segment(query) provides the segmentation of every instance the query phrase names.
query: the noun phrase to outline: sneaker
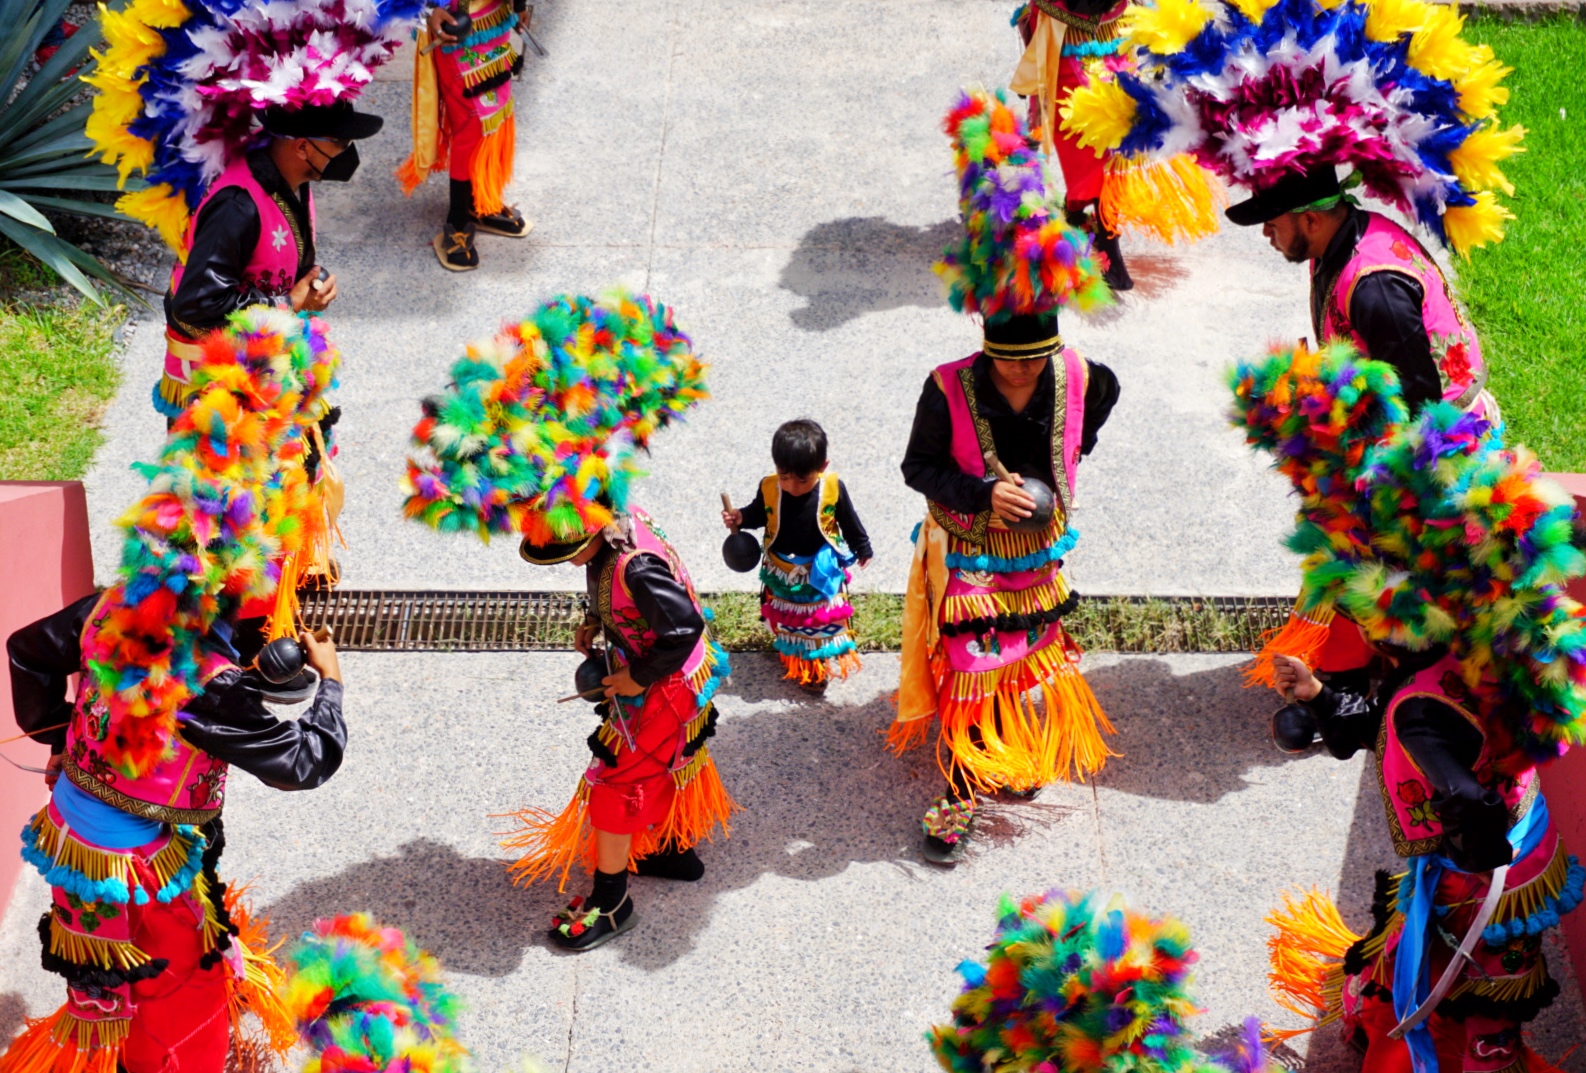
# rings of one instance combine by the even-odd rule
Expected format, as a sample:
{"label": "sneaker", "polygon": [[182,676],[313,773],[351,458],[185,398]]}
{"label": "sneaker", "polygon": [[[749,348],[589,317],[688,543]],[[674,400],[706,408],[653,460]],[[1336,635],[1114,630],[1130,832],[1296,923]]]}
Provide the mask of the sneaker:
{"label": "sneaker", "polygon": [[432,239],[432,246],[441,265],[449,271],[460,272],[476,269],[480,262],[474,242],[475,226],[471,221],[461,230],[454,230],[448,225]]}
{"label": "sneaker", "polygon": [[516,238],[525,237],[533,228],[533,221],[527,221],[514,206],[506,206],[499,212],[484,216],[475,217],[474,222],[478,232]]}

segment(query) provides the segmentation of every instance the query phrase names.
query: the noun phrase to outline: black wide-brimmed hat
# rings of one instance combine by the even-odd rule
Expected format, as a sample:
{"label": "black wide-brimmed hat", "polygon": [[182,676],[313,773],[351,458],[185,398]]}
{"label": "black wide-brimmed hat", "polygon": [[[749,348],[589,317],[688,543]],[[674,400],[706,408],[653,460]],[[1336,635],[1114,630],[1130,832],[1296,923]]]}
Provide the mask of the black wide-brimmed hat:
{"label": "black wide-brimmed hat", "polygon": [[1035,360],[1049,358],[1063,348],[1058,329],[1058,319],[1056,311],[1037,314],[1018,314],[985,323],[983,352],[989,357],[998,360]]}
{"label": "black wide-brimmed hat", "polygon": [[263,127],[269,134],[289,138],[323,138],[353,141],[368,138],[379,132],[384,123],[381,116],[356,111],[350,101],[343,100],[327,105],[308,105],[290,110],[282,107],[273,107],[266,110],[262,118]]}
{"label": "black wide-brimmed hat", "polygon": [[519,549],[520,557],[531,564],[544,566],[560,564],[573,559],[594,541],[601,537],[599,531],[576,540],[538,545],[526,537],[521,541]]}
{"label": "black wide-brimmed hat", "polygon": [[1233,223],[1240,226],[1264,224],[1286,213],[1296,211],[1326,199],[1338,196],[1343,192],[1334,166],[1326,165],[1304,173],[1288,175],[1274,185],[1227,209],[1226,216]]}

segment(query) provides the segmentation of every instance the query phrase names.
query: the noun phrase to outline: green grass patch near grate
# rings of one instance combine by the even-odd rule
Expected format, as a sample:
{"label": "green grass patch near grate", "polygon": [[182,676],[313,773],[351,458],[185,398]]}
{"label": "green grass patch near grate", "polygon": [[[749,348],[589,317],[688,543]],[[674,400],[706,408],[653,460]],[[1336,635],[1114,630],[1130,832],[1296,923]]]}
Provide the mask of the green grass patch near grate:
{"label": "green grass patch near grate", "polygon": [[[117,388],[120,373],[112,355],[114,332],[125,316],[122,307],[105,308],[73,300],[57,304],[0,303],[0,480],[72,480],[84,475],[103,437],[99,426]],[[43,271],[35,266],[9,264],[9,258],[0,258],[0,280],[23,271]]]}
{"label": "green grass patch near grate", "polygon": [[1570,15],[1511,22],[1494,15],[1480,15],[1467,21],[1466,37],[1491,46],[1500,62],[1514,69],[1505,81],[1512,98],[1498,110],[1503,126],[1518,123],[1527,129],[1523,151],[1501,166],[1517,190],[1512,198],[1499,194],[1515,214],[1503,243],[1473,252],[1470,262],[1456,261],[1459,290],[1473,318],[1490,372],[1489,384],[1509,428],[1508,440],[1525,444],[1537,453],[1546,469],[1564,472],[1586,472],[1586,269],[1586,51],[1586,24]]}

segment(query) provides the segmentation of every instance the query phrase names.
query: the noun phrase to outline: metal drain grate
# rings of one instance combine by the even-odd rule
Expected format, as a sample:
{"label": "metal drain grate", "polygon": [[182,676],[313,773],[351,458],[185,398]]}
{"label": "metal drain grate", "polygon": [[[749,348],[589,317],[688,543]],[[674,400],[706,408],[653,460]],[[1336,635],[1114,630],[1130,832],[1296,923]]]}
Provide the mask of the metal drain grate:
{"label": "metal drain grate", "polygon": [[465,652],[563,650],[572,648],[573,630],[583,618],[585,602],[583,594],[564,592],[466,591],[305,590],[299,594],[303,618],[309,627],[332,626],[339,649],[358,651],[419,652]]}
{"label": "metal drain grate", "polygon": [[[577,592],[347,590],[300,592],[303,616],[308,626],[332,625],[340,648],[352,651],[428,652],[550,651],[571,649],[573,631],[584,615],[585,598]],[[1064,622],[1084,650],[1141,653],[1200,652],[1247,652],[1259,649],[1263,632],[1283,626],[1293,603],[1293,597],[1173,597],[1089,596]],[[733,650],[763,650],[770,646],[756,614],[757,601],[751,593],[703,594],[703,600],[716,609],[718,637]],[[902,598],[896,594],[855,594],[854,601],[862,627],[858,631],[867,650],[897,650]]]}

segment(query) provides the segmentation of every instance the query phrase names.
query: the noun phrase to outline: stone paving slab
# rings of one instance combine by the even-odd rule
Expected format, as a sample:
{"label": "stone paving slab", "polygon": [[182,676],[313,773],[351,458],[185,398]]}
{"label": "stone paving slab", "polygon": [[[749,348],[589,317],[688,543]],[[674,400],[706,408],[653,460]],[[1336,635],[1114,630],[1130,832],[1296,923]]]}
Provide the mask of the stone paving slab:
{"label": "stone paving slab", "polygon": [[[408,86],[383,80],[364,99],[388,119],[351,186],[319,188],[320,250],[343,290],[330,319],[346,362],[341,386],[346,585],[373,588],[580,588],[575,570],[526,570],[510,548],[444,539],[400,520],[398,481],[419,398],[438,389],[463,343],[560,291],[644,287],[672,305],[711,362],[714,399],[657,440],[638,498],[678,542],[703,589],[746,589],[752,582],[719,562],[718,492],[746,498],[769,467],[769,434],[783,419],[812,415],[829,429],[833,455],[876,542],[878,559],[857,588],[900,592],[906,579],[909,534],[924,508],[897,472],[919,390],[931,367],[975,349],[975,325],[947,308],[929,265],[957,227],[951,158],[938,124],[960,85],[1004,81],[1019,53],[1006,4],[975,0],[689,0],[544,2],[536,14],[536,32],[551,54],[517,82],[519,158],[511,195],[538,224],[526,241],[482,237],[480,271],[451,275],[435,265],[428,243],[444,212],[444,176],[403,200],[390,173],[407,151]],[[1132,239],[1126,246],[1139,286],[1114,309],[1092,319],[1064,318],[1065,338],[1121,376],[1123,397],[1080,479],[1080,545],[1070,563],[1076,587],[1087,593],[1267,595],[1295,589],[1294,561],[1278,544],[1292,514],[1281,484],[1224,424],[1224,366],[1307,332],[1304,270],[1281,261],[1255,233],[1230,230],[1194,247],[1171,249]],[[87,481],[102,579],[119,547],[109,524],[142,490],[126,464],[157,452],[163,426],[146,401],[160,364],[161,329],[144,323],[130,340],[123,390],[109,412],[109,439]]]}
{"label": "stone paving slab", "polygon": [[[460,1030],[488,1072],[532,1051],[558,1070],[878,1072],[934,1069],[921,1033],[949,1012],[958,961],[977,956],[990,934],[997,897],[1061,887],[1114,889],[1154,912],[1180,915],[1200,949],[1201,1032],[1214,1036],[1253,1014],[1281,1026],[1295,1023],[1265,995],[1265,913],[1282,889],[1318,885],[1338,892],[1349,923],[1363,929],[1373,869],[1392,864],[1380,807],[1360,761],[1282,757],[1265,741],[1266,696],[1240,690],[1234,657],[1086,657],[1085,670],[1118,727],[1118,758],[1090,785],[1051,786],[1034,803],[994,803],[971,861],[947,872],[917,860],[918,818],[941,779],[928,752],[895,759],[881,749],[896,657],[869,656],[864,672],[816,703],[781,680],[773,659],[743,655],[721,702],[723,718],[711,748],[741,809],[729,840],[704,847],[708,876],[696,886],[634,879],[641,927],[606,948],[578,958],[552,953],[538,933],[562,899],[552,887],[512,888],[493,835],[510,824],[491,815],[531,805],[560,808],[587,762],[588,707],[556,704],[578,659],[571,654],[417,656],[351,653],[344,658],[351,740],[344,769],[320,791],[284,795],[238,773],[228,796],[226,877],[249,882],[277,937],[295,935],[316,916],[366,908],[436,952],[468,1006]],[[0,1036],[60,1001],[55,981],[38,969],[34,922],[48,900],[41,880],[26,878],[0,928]],[[1548,1057],[1562,1056],[1586,1020],[1560,948],[1549,959],[1566,984],[1565,998],[1539,1022],[1534,1041]],[[1330,1039],[1296,1045],[1312,1071],[1356,1068]],[[1586,1070],[1579,1053],[1564,1068]]]}

